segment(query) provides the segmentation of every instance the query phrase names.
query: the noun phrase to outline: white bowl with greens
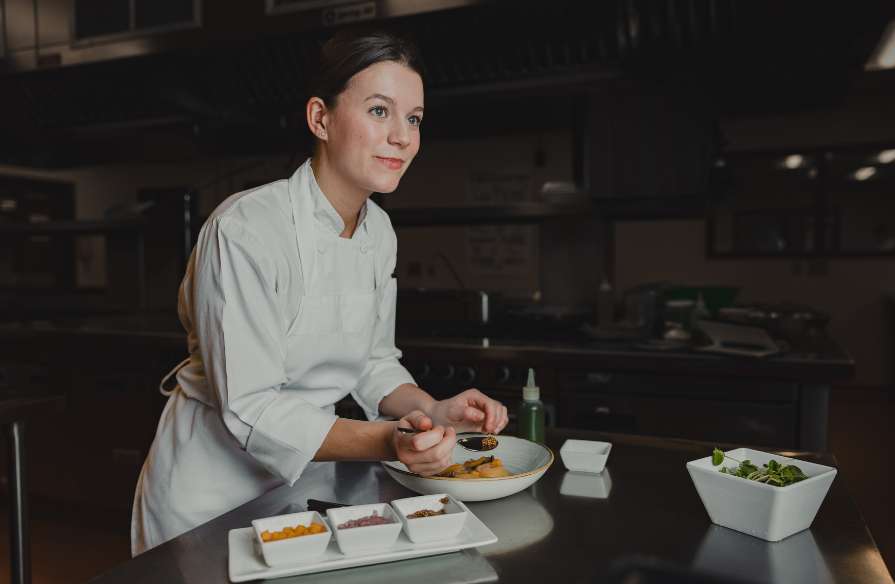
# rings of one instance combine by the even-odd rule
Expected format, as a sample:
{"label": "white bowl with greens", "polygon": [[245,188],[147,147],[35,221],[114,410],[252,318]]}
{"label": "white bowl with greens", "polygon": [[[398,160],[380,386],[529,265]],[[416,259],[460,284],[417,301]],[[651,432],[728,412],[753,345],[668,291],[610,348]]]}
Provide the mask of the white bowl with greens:
{"label": "white bowl with greens", "polygon": [[715,450],[714,455],[688,462],[687,469],[709,516],[713,523],[769,541],[778,541],[810,527],[837,473],[836,468],[746,448],[723,452]]}

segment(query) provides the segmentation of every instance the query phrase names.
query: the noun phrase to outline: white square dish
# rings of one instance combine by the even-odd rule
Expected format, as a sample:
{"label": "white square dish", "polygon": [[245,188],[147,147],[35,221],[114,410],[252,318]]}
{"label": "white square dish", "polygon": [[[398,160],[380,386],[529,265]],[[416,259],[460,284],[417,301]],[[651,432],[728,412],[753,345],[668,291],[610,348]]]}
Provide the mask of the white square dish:
{"label": "white square dish", "polygon": [[[391,506],[387,503],[370,504],[333,508],[326,510],[327,518],[334,533],[340,549],[346,555],[379,551],[393,545],[402,529],[402,524]],[[347,528],[338,527],[349,521],[371,516],[374,512],[380,516],[390,520],[390,523]]]}
{"label": "white square dish", "polygon": [[564,464],[569,471],[593,473],[598,474],[604,470],[613,444],[607,442],[567,439],[559,451]]}
{"label": "white square dish", "polygon": [[[422,543],[453,538],[461,531],[468,515],[468,511],[465,506],[446,494],[436,494],[393,500],[392,504],[403,524],[405,533],[413,543]],[[445,511],[442,515],[414,518],[407,517],[420,510]]]}
{"label": "white square dish", "polygon": [[[268,565],[272,567],[314,559],[323,554],[326,549],[331,537],[331,532],[326,523],[317,511],[307,511],[258,519],[251,521],[254,531],[255,547]],[[272,541],[262,541],[262,535],[264,531],[273,532],[280,531],[287,527],[295,527],[299,525],[306,527],[313,523],[321,524],[325,530],[321,533],[298,536]]]}
{"label": "white square dish", "polygon": [[[497,581],[497,575],[486,561],[471,567],[466,565],[470,557],[484,559],[482,555],[449,554],[461,550],[492,545],[499,541],[497,537],[471,510],[462,530],[455,538],[424,544],[414,544],[402,532],[393,546],[375,553],[346,555],[340,551],[336,541],[331,540],[323,555],[313,560],[275,567],[269,567],[255,550],[253,543],[255,539],[252,527],[233,529],[228,533],[228,573],[230,581],[234,583],[325,572],[353,567],[373,565],[407,559],[446,554],[460,558],[462,567],[449,569],[447,573],[462,573],[465,577],[484,572],[485,578],[472,578],[468,581]],[[439,563],[433,559],[433,565]]]}
{"label": "white square dish", "polygon": [[[746,448],[741,448],[724,453],[737,461],[749,460],[760,467],[773,459],[784,465],[791,464],[798,466],[808,478],[796,483],[781,487],[766,484],[720,472],[721,467],[712,465],[712,456],[688,462],[687,469],[709,516],[713,523],[769,541],[778,541],[810,527],[837,473],[836,468]],[[725,458],[723,467],[737,466],[732,460]]]}

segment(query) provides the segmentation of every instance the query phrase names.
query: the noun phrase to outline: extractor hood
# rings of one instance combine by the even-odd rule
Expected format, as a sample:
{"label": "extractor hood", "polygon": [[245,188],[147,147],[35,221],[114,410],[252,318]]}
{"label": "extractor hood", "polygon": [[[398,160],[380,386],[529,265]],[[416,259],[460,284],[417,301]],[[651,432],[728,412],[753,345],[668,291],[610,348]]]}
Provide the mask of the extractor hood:
{"label": "extractor hood", "polygon": [[[893,11],[890,2],[866,2],[847,10],[823,3],[702,0],[578,2],[573,0],[488,2],[467,0],[382,1],[354,3],[336,2],[337,8],[372,8],[373,18],[362,23],[392,29],[417,39],[428,71],[427,110],[474,108],[477,100],[558,87],[563,92],[625,80],[643,80],[698,90],[712,98],[721,112],[746,112],[811,107],[838,99],[861,69]],[[225,153],[247,154],[296,148],[296,135],[306,134],[292,122],[292,115],[304,107],[306,73],[321,43],[336,30],[324,21],[327,1],[309,0],[315,8],[289,12],[289,0],[267,0],[268,7],[279,1],[284,12],[244,16],[242,28],[233,26],[234,5],[261,5],[257,2],[213,2],[231,7],[228,13],[213,13],[211,2],[203,2],[201,28],[158,33],[142,39],[110,39],[103,43],[75,43],[61,51],[60,65],[12,68],[0,81],[0,124],[10,132],[0,145],[0,162],[40,166],[66,166],[98,161]],[[134,50],[138,40],[146,50]]]}

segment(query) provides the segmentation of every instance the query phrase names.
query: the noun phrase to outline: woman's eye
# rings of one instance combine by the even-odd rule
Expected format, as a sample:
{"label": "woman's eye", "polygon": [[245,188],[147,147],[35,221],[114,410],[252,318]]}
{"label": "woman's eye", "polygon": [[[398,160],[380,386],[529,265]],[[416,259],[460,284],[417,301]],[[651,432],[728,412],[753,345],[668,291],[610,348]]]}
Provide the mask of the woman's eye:
{"label": "woman's eye", "polygon": [[383,106],[374,106],[368,111],[377,117],[385,117],[387,114],[387,109]]}
{"label": "woman's eye", "polygon": [[408,120],[412,126],[418,126],[422,123],[422,118],[419,116],[413,115],[408,118]]}

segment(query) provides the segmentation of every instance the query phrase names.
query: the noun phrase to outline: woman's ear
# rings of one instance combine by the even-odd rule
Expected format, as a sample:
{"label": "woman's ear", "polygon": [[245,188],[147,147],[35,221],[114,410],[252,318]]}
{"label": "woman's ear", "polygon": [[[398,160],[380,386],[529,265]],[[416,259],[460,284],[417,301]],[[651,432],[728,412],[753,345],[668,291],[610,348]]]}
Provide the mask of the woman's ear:
{"label": "woman's ear", "polygon": [[323,100],[318,97],[311,97],[306,104],[306,114],[308,126],[312,134],[319,140],[326,141],[327,137],[326,127],[327,115],[328,110]]}

